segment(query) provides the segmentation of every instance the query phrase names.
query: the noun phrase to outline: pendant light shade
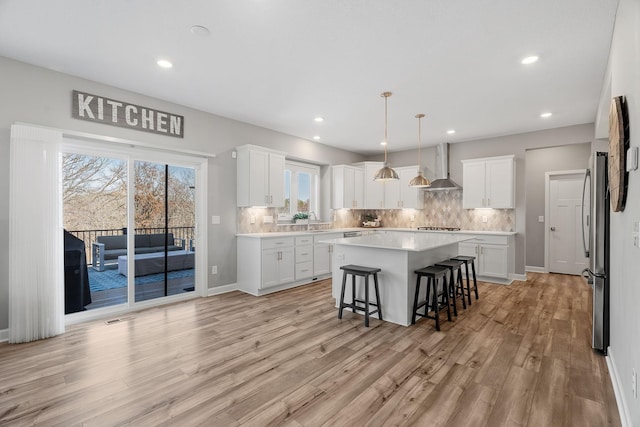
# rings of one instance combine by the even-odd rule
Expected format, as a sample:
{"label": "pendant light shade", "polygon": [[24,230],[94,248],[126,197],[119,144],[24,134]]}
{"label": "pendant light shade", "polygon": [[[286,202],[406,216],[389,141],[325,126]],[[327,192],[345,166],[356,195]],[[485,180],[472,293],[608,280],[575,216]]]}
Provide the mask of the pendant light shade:
{"label": "pendant light shade", "polygon": [[383,181],[398,180],[399,178],[397,172],[387,165],[387,142],[388,144],[387,135],[387,99],[393,94],[390,92],[384,92],[380,95],[385,98],[385,113],[384,136],[384,154],[385,154],[383,167],[379,170],[377,172],[374,177],[374,181]]}
{"label": "pendant light shade", "polygon": [[421,119],[426,115],[422,114],[418,114],[415,116],[418,120],[418,175],[411,180],[409,184],[410,187],[422,188],[426,188],[431,186],[430,181],[423,176],[422,168],[421,163]]}

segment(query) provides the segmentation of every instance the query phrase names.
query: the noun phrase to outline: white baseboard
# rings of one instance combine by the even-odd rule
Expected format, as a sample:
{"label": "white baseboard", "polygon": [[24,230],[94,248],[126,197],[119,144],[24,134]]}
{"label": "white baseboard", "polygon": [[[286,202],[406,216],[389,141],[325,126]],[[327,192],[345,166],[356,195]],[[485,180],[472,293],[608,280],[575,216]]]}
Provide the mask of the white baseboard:
{"label": "white baseboard", "polygon": [[510,274],[509,276],[511,281],[526,281],[527,279],[526,273],[524,274]]}
{"label": "white baseboard", "polygon": [[525,266],[525,271],[530,272],[545,273],[546,271],[547,270],[543,267],[531,266]]}
{"label": "white baseboard", "polygon": [[611,380],[617,404],[622,427],[631,427],[631,417],[628,408],[624,399],[624,395],[622,391],[622,383],[619,376],[614,357],[610,347],[608,347],[608,356],[605,357]]}
{"label": "white baseboard", "polygon": [[4,342],[8,341],[9,335],[9,330],[7,329],[2,329],[4,330],[0,330],[0,342]]}
{"label": "white baseboard", "polygon": [[210,288],[209,287],[207,296],[212,296],[230,292],[237,290],[238,290],[237,283],[233,283],[233,284],[226,285]]}

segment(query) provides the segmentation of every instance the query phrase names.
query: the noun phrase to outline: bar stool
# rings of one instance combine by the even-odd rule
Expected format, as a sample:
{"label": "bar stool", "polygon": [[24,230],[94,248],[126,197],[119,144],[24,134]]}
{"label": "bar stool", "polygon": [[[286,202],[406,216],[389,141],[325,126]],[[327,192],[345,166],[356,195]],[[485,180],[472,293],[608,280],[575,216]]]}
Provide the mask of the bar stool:
{"label": "bar stool", "polygon": [[457,304],[456,299],[459,291],[462,297],[463,308],[466,309],[466,302],[464,296],[464,288],[462,278],[461,265],[465,262],[461,261],[450,260],[447,260],[436,263],[435,265],[441,267],[447,267],[450,272],[449,291],[451,296],[454,310],[454,315],[457,316]]}
{"label": "bar stool", "polygon": [[471,291],[469,277],[469,263],[471,267],[473,282],[473,287],[475,294],[475,300],[479,299],[475,268],[475,256],[469,256],[459,255],[450,259],[452,260],[463,261],[465,265],[466,278],[467,284],[467,289],[466,291],[469,305],[471,305]]}
{"label": "bar stool", "polygon": [[[382,270],[379,268],[373,268],[355,265],[346,265],[339,268],[343,271],[343,275],[340,300],[338,318],[342,320],[342,314],[345,307],[352,309],[355,314],[356,310],[363,311],[365,318],[364,323],[365,327],[369,327],[369,317],[371,314],[378,313],[378,318],[383,321],[379,292],[377,273]],[[364,278],[365,294],[364,300],[356,299],[356,276],[360,276]],[[352,275],[352,303],[344,303],[347,275]],[[369,301],[369,275],[373,275],[374,283],[374,287],[376,302],[374,303]],[[376,309],[369,311],[369,305],[376,307]],[[364,304],[364,307],[358,306],[357,303]]]}
{"label": "bar stool", "polygon": [[[436,326],[436,330],[440,332],[440,327],[439,312],[440,308],[446,307],[448,320],[452,321],[450,306],[448,297],[449,293],[447,285],[446,275],[448,271],[447,267],[428,266],[414,271],[417,276],[416,288],[413,307],[412,324],[416,324],[416,316],[421,316],[427,318],[435,319]],[[422,277],[427,277],[426,297],[423,302],[418,303]],[[442,292],[438,292],[438,280],[442,279]],[[434,312],[434,317],[428,315],[430,306]],[[419,313],[418,310],[424,306],[424,314]],[[439,301],[439,296],[443,296],[443,302]],[[432,291],[431,301],[429,300]]]}

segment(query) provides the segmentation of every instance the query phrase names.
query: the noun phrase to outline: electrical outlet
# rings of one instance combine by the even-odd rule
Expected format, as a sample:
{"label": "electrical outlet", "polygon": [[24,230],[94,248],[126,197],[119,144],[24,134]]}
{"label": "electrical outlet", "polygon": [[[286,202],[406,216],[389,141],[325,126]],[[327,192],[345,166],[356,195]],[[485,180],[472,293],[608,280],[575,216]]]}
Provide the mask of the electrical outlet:
{"label": "electrical outlet", "polygon": [[632,368],[632,394],[635,399],[637,399],[637,374],[636,370]]}
{"label": "electrical outlet", "polygon": [[487,223],[488,221],[488,217],[486,216],[482,216],[482,221],[483,223]]}
{"label": "electrical outlet", "polygon": [[212,266],[211,269],[211,274],[213,274],[214,275],[218,273],[218,271],[217,266]]}
{"label": "electrical outlet", "polygon": [[268,224],[273,223],[273,216],[269,216],[265,215],[263,218],[263,222],[264,224]]}
{"label": "electrical outlet", "polygon": [[256,217],[255,215],[251,215],[250,218],[250,224],[255,224],[256,222]]}

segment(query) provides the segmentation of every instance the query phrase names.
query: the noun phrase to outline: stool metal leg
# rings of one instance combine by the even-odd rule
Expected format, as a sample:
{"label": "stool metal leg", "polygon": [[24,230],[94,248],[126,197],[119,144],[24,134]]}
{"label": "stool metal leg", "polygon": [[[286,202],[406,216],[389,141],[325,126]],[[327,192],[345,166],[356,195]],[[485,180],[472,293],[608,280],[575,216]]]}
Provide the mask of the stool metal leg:
{"label": "stool metal leg", "polygon": [[471,263],[473,280],[474,282],[474,286],[475,296],[476,300],[479,299],[477,284],[476,277],[475,267],[475,263],[472,259]]}
{"label": "stool metal leg", "polygon": [[447,280],[446,275],[444,275],[442,279],[443,280],[443,284],[442,285],[445,302],[447,309],[447,313],[448,321],[452,321],[451,312],[451,308],[449,302],[449,296]]}
{"label": "stool metal leg", "polygon": [[469,272],[469,262],[465,260],[464,266],[465,264],[465,273],[466,277],[467,291],[468,303],[470,306],[472,302],[471,299],[470,279]]}
{"label": "stool metal leg", "polygon": [[449,296],[452,297],[452,301],[454,310],[454,314],[457,318],[458,314],[457,309],[457,299],[455,293],[456,293],[455,284],[455,277],[453,268],[451,267],[449,272],[450,274],[449,286],[448,287]]}
{"label": "stool metal leg", "polygon": [[[429,292],[429,288],[433,285],[434,289],[432,303],[433,301],[434,316],[435,314],[436,331],[440,331],[439,308],[437,285],[438,280],[434,277],[433,282],[430,277],[427,288],[427,292]],[[428,303],[425,307],[426,311],[428,308]]]}
{"label": "stool metal leg", "polygon": [[413,309],[412,324],[416,324],[417,309],[421,280],[422,276],[419,274],[417,274],[416,289],[415,288],[414,300]]}
{"label": "stool metal leg", "polygon": [[457,270],[457,274],[456,287],[459,287],[462,296],[462,300],[463,308],[466,310],[467,306],[465,298],[464,286],[462,278],[462,272],[460,267],[458,267]]}
{"label": "stool metal leg", "polygon": [[339,309],[338,318],[342,319],[343,310],[344,306],[344,300],[346,283],[347,275],[346,271],[343,271],[343,276],[341,289],[341,293],[339,305]]}
{"label": "stool metal leg", "polygon": [[379,320],[383,320],[382,312],[381,307],[380,295],[379,293],[378,278],[377,273],[374,273],[373,278],[374,276],[374,284],[376,297],[376,301],[378,313]]}
{"label": "stool metal leg", "polygon": [[351,306],[353,314],[354,313],[356,313],[356,288],[356,275],[352,274],[352,306]]}
{"label": "stool metal leg", "polygon": [[365,327],[369,327],[369,275],[366,275],[365,278],[364,282],[365,290]]}

